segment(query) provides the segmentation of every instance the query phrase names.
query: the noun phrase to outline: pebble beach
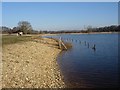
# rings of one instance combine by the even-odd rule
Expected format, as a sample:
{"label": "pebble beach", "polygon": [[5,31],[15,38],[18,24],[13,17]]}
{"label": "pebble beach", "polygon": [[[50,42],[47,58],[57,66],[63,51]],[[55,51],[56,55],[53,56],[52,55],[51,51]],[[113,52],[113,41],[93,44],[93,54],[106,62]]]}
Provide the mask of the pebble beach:
{"label": "pebble beach", "polygon": [[63,77],[60,72],[59,67],[57,63],[57,56],[61,51],[56,44],[57,44],[57,42],[51,39],[44,38],[40,40],[39,39],[35,39],[32,41],[18,43],[14,44],[10,44],[3,47],[2,62],[2,88],[65,88],[65,84],[63,78]]}

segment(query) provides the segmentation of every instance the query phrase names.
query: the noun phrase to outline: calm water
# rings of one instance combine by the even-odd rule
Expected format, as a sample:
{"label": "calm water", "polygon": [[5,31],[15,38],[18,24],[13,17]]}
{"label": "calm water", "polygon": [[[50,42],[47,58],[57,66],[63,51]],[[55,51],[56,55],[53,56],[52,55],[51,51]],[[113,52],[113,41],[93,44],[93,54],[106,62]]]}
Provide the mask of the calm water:
{"label": "calm water", "polygon": [[[66,84],[70,87],[80,87],[78,88],[87,87],[87,88],[94,87],[116,87],[118,86],[118,34],[81,34],[69,35],[61,34],[63,35],[53,36],[51,37],[57,38],[62,37],[62,41],[63,40],[66,42],[71,42],[73,46],[72,49],[71,49],[67,51],[63,51],[58,57],[58,63],[65,80]],[[95,43],[96,47],[96,50],[92,49],[92,48]],[[89,46],[88,44],[89,42]]]}

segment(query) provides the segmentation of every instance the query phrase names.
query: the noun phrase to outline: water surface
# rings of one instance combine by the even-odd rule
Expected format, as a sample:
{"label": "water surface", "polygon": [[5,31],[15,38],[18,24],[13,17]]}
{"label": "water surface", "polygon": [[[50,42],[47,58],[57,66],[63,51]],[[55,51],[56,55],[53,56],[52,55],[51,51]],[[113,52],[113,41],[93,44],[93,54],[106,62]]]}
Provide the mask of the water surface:
{"label": "water surface", "polygon": [[[57,38],[62,37],[62,40],[66,42],[71,42],[73,46],[72,49],[71,49],[67,51],[63,51],[58,57],[58,63],[65,80],[66,84],[70,87],[80,87],[78,88],[87,87],[87,88],[94,87],[108,87],[106,88],[117,87],[118,85],[118,34],[71,34],[60,34],[62,35],[52,36],[53,38]],[[92,49],[92,48],[95,43],[96,49]]]}

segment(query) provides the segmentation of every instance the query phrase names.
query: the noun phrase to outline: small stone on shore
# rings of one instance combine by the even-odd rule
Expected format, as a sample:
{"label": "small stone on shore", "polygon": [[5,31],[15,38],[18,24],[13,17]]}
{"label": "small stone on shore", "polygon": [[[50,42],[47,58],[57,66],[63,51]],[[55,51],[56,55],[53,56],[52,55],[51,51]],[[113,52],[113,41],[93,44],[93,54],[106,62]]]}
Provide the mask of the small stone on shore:
{"label": "small stone on shore", "polygon": [[[65,86],[65,84],[62,77],[56,60],[57,56],[60,52],[60,50],[53,46],[52,48],[51,45],[38,42],[30,41],[28,41],[28,42],[12,44],[6,45],[3,49],[3,56],[2,54],[3,62],[2,61],[3,65],[2,75],[3,73],[2,82],[2,87],[5,88],[64,88]],[[56,43],[55,41],[44,39],[49,43]]]}

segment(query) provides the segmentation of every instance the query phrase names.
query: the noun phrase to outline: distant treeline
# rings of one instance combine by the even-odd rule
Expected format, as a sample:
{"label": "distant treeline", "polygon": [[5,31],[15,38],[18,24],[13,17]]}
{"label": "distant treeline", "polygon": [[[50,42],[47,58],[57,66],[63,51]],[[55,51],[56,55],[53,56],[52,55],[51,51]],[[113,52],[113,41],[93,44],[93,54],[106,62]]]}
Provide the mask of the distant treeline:
{"label": "distant treeline", "polygon": [[[53,34],[62,33],[84,33],[97,32],[120,32],[120,25],[116,26],[117,25],[111,25],[113,26],[108,26],[96,28],[89,27],[85,30],[67,30],[53,31],[46,31],[48,30],[44,31],[40,30],[41,31],[33,30],[34,29],[29,30],[29,33],[28,31],[25,33],[23,34],[45,34],[49,33]],[[18,27],[15,27],[11,29],[11,28],[4,26],[3,25],[0,29],[3,29],[1,30],[3,34],[13,34],[21,31],[22,30]],[[22,31],[25,31],[23,26],[22,29],[23,27]]]}

